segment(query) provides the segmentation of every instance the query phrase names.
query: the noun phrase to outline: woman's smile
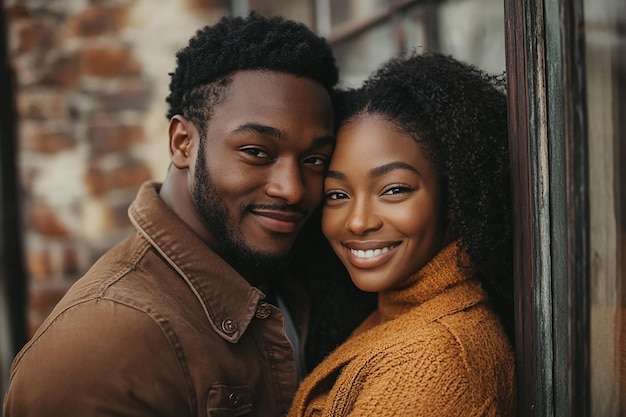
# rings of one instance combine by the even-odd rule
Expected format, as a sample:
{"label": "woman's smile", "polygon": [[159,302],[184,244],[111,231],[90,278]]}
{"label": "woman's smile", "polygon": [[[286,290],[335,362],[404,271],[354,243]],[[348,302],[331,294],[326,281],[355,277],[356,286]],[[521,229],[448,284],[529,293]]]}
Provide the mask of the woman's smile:
{"label": "woman's smile", "polygon": [[350,242],[348,243],[344,243],[344,247],[348,250],[347,258],[353,266],[363,269],[371,269],[380,267],[388,261],[394,254],[401,242],[389,243],[382,244],[379,242]]}

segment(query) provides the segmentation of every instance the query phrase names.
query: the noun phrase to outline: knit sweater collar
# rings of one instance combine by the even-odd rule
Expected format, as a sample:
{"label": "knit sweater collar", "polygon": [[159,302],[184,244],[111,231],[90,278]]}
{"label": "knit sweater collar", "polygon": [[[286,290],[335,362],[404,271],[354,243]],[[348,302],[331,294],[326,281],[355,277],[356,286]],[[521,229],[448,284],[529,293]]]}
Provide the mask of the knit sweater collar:
{"label": "knit sweater collar", "polygon": [[461,240],[456,240],[445,247],[421,269],[407,280],[402,287],[379,293],[379,300],[378,311],[384,321],[390,320],[404,313],[408,310],[429,300],[449,288],[469,279],[474,276],[474,272],[470,265],[469,257],[463,249],[461,253],[462,266],[467,264],[467,268],[459,268],[458,263]]}

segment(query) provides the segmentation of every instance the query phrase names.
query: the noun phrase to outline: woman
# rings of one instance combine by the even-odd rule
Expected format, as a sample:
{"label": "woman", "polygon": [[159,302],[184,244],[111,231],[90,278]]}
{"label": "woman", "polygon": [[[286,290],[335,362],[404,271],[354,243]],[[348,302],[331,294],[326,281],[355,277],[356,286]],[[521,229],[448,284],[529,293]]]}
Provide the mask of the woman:
{"label": "woman", "polygon": [[337,143],[324,186],[326,197],[322,221],[322,230],[358,288],[378,293],[378,308],[351,335],[302,382],[289,416],[499,416],[515,415],[514,355],[511,345],[512,325],[512,253],[506,102],[499,80],[449,57],[430,53],[391,60],[359,89],[339,95]]}

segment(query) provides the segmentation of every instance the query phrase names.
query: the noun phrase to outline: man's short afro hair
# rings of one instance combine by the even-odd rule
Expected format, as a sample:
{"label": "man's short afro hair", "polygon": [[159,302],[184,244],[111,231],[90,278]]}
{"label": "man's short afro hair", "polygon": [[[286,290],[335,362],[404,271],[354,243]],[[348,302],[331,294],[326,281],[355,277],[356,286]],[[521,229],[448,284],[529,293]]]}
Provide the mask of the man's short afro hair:
{"label": "man's short afro hair", "polygon": [[[168,119],[175,115],[198,112],[192,107],[201,105],[198,101],[198,87],[219,81],[238,71],[245,70],[270,70],[309,78],[321,83],[330,94],[338,79],[338,70],[330,47],[324,39],[315,34],[303,24],[277,17],[267,18],[253,12],[246,17],[224,17],[215,25],[202,28],[190,40],[188,45],[177,53],[177,67],[171,75],[170,93],[166,100],[170,106],[167,115]],[[208,90],[201,88],[200,98],[207,99]],[[204,117],[210,116],[210,111]]]}

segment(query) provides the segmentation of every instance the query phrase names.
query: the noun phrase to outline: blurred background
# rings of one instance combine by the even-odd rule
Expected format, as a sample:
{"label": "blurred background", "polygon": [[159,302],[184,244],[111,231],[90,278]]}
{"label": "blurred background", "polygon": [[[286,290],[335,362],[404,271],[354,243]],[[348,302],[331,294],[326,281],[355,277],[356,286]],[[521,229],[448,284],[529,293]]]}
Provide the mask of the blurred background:
{"label": "blurred background", "polygon": [[27,336],[31,335],[71,284],[102,254],[131,230],[126,210],[141,183],[147,180],[162,180],[169,162],[165,97],[168,93],[169,74],[175,68],[175,54],[201,26],[213,24],[223,15],[245,15],[252,9],[266,15],[281,15],[304,23],[327,38],[332,45],[341,71],[341,84],[356,86],[386,58],[409,49],[445,51],[499,73],[505,71],[503,3],[498,0],[473,0],[442,2],[370,0],[251,0],[247,1],[189,0],[5,0],[9,57],[15,73],[15,125],[18,139],[17,160],[27,287]]}
{"label": "blurred background", "polygon": [[340,86],[356,86],[390,56],[407,51],[440,51],[499,75],[508,67],[510,126],[516,199],[516,247],[519,266],[516,270],[517,356],[520,361],[520,416],[626,416],[626,148],[626,2],[622,0],[82,0],[3,0],[0,10],[0,242],[0,396],[5,391],[10,361],[70,286],[102,254],[131,231],[126,211],[141,183],[148,180],[162,181],[169,162],[165,99],[177,52],[197,30],[225,15],[245,15],[252,9],[269,16],[279,15],[302,22],[329,40],[340,68]]}
{"label": "blurred background", "polygon": [[85,272],[98,257],[132,231],[126,210],[144,180],[163,180],[169,161],[165,97],[168,93],[169,74],[175,68],[175,54],[199,28],[214,23],[223,15],[245,15],[254,10],[268,16],[279,15],[304,23],[331,42],[341,73],[341,86],[357,86],[379,63],[396,54],[413,49],[444,51],[496,73],[505,71],[503,3],[499,0],[424,1],[358,0],[333,1],[327,0],[3,0],[3,22],[2,133],[4,244],[3,274],[8,278],[0,288],[0,368],[4,392],[11,357],[30,337],[73,282]]}

